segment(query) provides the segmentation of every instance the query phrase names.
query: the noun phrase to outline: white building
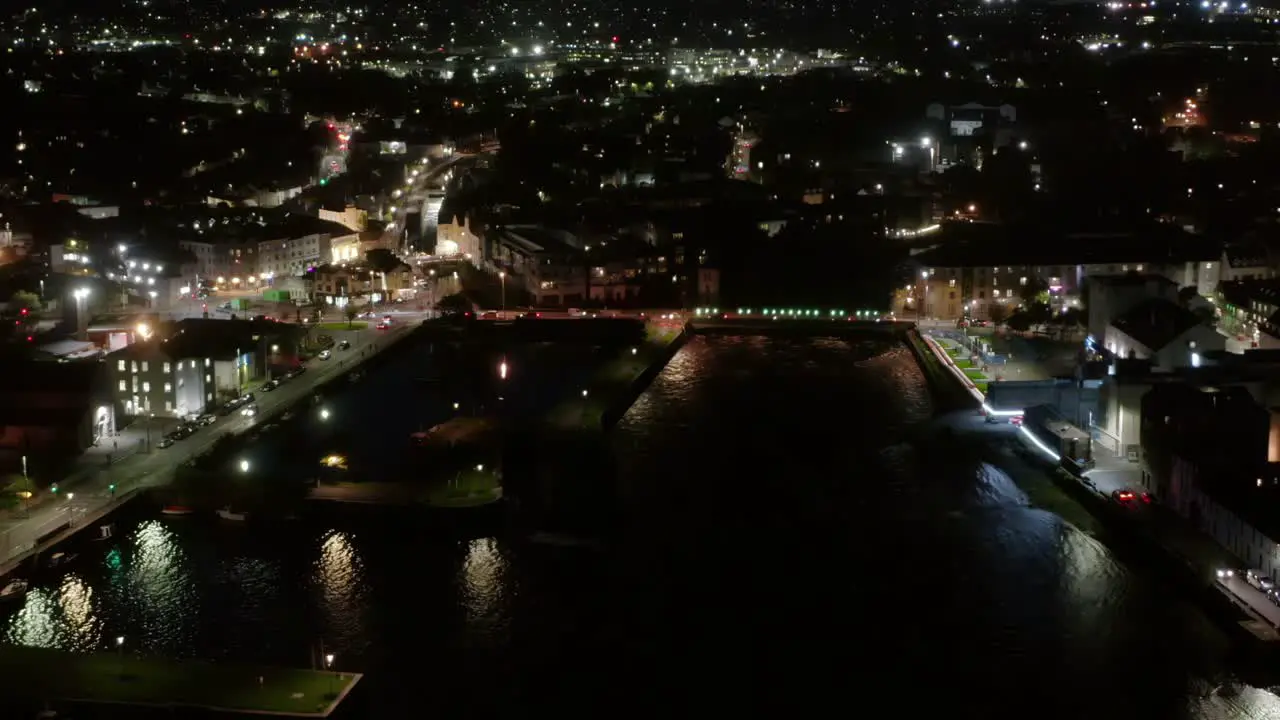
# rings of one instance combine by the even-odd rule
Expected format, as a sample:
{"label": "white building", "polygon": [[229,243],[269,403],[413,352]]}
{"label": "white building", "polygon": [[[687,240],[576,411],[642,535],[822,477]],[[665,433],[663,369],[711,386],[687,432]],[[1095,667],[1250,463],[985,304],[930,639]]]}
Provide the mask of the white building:
{"label": "white building", "polygon": [[258,244],[258,257],[257,273],[260,280],[301,275],[309,269],[328,262],[331,252],[331,237],[325,233],[313,233],[301,237],[276,239],[263,241]]}
{"label": "white building", "polygon": [[1166,299],[1154,298],[1136,305],[1113,320],[1105,331],[1104,345],[1116,358],[1150,360],[1155,370],[1171,370],[1183,367],[1199,367],[1203,353],[1225,349],[1225,337],[1190,311]]}

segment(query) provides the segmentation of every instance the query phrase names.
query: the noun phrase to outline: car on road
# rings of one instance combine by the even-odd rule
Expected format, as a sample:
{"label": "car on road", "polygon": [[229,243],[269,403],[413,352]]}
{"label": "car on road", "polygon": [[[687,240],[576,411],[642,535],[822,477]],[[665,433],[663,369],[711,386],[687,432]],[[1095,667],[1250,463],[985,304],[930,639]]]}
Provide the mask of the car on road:
{"label": "car on road", "polygon": [[1135,507],[1151,504],[1154,498],[1148,493],[1125,488],[1112,491],[1112,498],[1118,503],[1124,506]]}
{"label": "car on road", "polygon": [[485,320],[499,320],[499,313],[495,311],[488,311],[483,313],[480,317],[480,319]]}
{"label": "car on road", "polygon": [[328,349],[323,351],[318,354],[318,359],[322,361],[327,361],[332,357],[332,353]]}
{"label": "car on road", "polygon": [[218,416],[213,413],[206,413],[201,415],[197,418],[196,423],[202,426],[208,426],[214,424],[216,421]]}
{"label": "car on road", "polygon": [[156,442],[156,447],[162,449],[167,448],[173,446],[176,442],[171,438],[165,437]]}
{"label": "car on road", "polygon": [[345,351],[351,348],[351,344],[348,340],[343,340],[337,344],[337,349]]}
{"label": "car on road", "polygon": [[280,380],[273,379],[265,383],[260,387],[263,392],[270,392],[278,388],[281,383]]}
{"label": "car on road", "polygon": [[1260,570],[1256,569],[1248,569],[1245,574],[1245,578],[1248,583],[1255,588],[1265,593],[1269,593],[1276,589],[1276,583],[1271,577]]}
{"label": "car on road", "polygon": [[258,413],[258,406],[254,403],[250,403],[242,408],[241,412],[243,416],[250,417],[255,417]]}

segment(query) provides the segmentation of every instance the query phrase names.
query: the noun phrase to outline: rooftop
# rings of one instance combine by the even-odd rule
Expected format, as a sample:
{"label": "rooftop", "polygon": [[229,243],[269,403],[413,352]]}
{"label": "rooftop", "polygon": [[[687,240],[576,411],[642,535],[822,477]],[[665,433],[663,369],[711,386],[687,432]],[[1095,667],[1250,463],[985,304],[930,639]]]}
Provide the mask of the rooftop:
{"label": "rooftop", "polygon": [[1153,352],[1160,350],[1194,327],[1200,324],[1200,320],[1194,313],[1174,303],[1162,298],[1153,298],[1139,304],[1112,321],[1111,325]]}
{"label": "rooftop", "polygon": [[1007,225],[988,223],[947,223],[935,236],[939,243],[919,254],[914,259],[925,267],[967,267],[1068,265],[1210,261],[1220,259],[1220,248],[1217,243],[1170,226],[1159,225],[1137,230],[1079,232],[1029,225]]}

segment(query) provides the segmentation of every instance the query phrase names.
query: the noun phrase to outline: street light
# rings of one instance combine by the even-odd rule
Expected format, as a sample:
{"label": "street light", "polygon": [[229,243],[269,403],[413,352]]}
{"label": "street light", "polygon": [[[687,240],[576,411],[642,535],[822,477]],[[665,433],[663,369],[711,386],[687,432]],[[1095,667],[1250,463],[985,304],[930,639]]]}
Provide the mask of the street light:
{"label": "street light", "polygon": [[506,275],[505,271],[500,271],[499,275],[501,283],[501,310],[505,313],[505,277]]}
{"label": "street light", "polygon": [[499,375],[501,379],[505,380],[508,375],[508,365],[505,359],[499,364]]}
{"label": "street light", "polygon": [[326,421],[330,418],[331,412],[326,408],[322,408],[320,412],[320,420]]}
{"label": "street light", "polygon": [[77,326],[80,332],[80,340],[87,340],[87,319],[85,316],[84,301],[90,295],[91,289],[88,287],[81,287],[73,290],[73,296],[75,300]]}
{"label": "street light", "polygon": [[115,644],[117,649],[118,661],[118,673],[122,676],[124,675],[123,660],[123,646],[126,638],[122,635],[115,638]]}
{"label": "street light", "polygon": [[330,696],[334,695],[334,677],[331,671],[336,656],[332,653],[329,653],[324,656],[326,670],[330,671]]}
{"label": "street light", "polygon": [[239,468],[242,473],[247,473],[250,471],[251,467],[250,461],[246,459],[242,459],[239,463]]}

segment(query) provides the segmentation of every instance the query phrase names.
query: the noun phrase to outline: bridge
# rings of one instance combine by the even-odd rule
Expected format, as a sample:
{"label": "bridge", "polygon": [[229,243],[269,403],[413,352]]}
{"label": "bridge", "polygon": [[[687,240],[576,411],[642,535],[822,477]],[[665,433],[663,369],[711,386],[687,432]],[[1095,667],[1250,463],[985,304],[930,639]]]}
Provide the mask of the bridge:
{"label": "bridge", "polygon": [[908,331],[916,327],[914,322],[852,316],[768,316],[723,314],[715,317],[694,317],[687,322],[692,333],[708,335],[756,335],[810,337],[846,337],[873,334],[900,338]]}

